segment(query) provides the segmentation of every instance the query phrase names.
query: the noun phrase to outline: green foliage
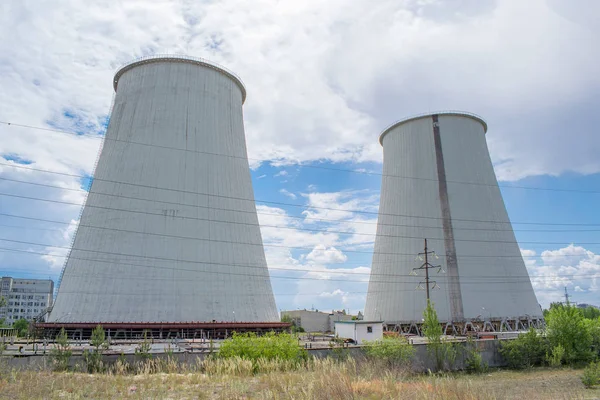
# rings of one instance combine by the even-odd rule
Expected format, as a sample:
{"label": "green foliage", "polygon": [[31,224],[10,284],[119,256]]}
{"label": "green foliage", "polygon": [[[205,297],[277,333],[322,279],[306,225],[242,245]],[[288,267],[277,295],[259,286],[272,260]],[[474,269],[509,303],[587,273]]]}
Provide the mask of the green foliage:
{"label": "green foliage", "polygon": [[98,325],[92,332],[90,343],[93,348],[92,350],[85,350],[83,353],[83,357],[86,367],[87,371],[90,373],[101,372],[104,368],[102,360],[103,351],[108,348],[108,343],[106,339],[105,332],[101,325]]}
{"label": "green foliage", "polygon": [[536,365],[541,365],[549,348],[547,340],[537,333],[535,329],[531,328],[526,334],[520,334],[517,339],[501,341],[500,353],[506,360],[510,368],[518,369],[529,368]]}
{"label": "green foliage", "polygon": [[135,354],[139,357],[144,360],[147,360],[152,358],[152,354],[150,352],[152,347],[150,342],[147,337],[147,333],[148,332],[144,331],[144,337],[143,341],[139,343],[135,350]]}
{"label": "green foliage", "polygon": [[589,306],[587,307],[582,309],[581,308],[583,317],[590,320],[596,320],[600,318],[600,309],[599,309],[595,307]]}
{"label": "green foliage", "polygon": [[19,319],[19,320],[13,323],[13,328],[17,330],[17,334],[19,337],[23,337],[27,335],[29,327],[29,322],[25,319]]}
{"label": "green foliage", "polygon": [[559,344],[559,345],[556,346],[552,348],[552,350],[551,354],[546,353],[546,360],[549,365],[550,366],[554,368],[560,367],[564,358],[565,350],[563,346]]}
{"label": "green foliage", "polygon": [[594,320],[588,319],[585,320],[585,324],[587,329],[590,334],[591,338],[591,347],[594,354],[596,358],[600,358],[600,317]]}
{"label": "green foliage", "polygon": [[259,360],[279,360],[290,361],[298,363],[307,359],[307,352],[299,347],[297,339],[294,335],[286,334],[277,334],[271,332],[259,337],[254,333],[234,333],[232,338],[226,340],[221,344],[218,354],[218,358],[239,358],[251,361],[255,368]]}
{"label": "green foliage", "polygon": [[455,362],[457,354],[457,347],[447,340],[442,339],[443,331],[433,304],[429,300],[423,313],[424,321],[422,327],[423,334],[427,337],[427,349],[430,356],[434,357],[436,365],[436,371],[440,371],[446,368],[452,368]]}
{"label": "green foliage", "polygon": [[63,371],[68,369],[70,359],[72,355],[72,351],[68,341],[68,337],[66,332],[63,327],[60,332],[57,336],[55,340],[55,348],[50,351],[50,357],[54,366],[54,370],[59,371]]}
{"label": "green foliage", "polygon": [[583,374],[581,378],[583,385],[587,388],[591,388],[600,385],[600,361],[595,363],[590,363],[588,367],[585,369]]}
{"label": "green foliage", "polygon": [[476,374],[487,372],[488,368],[488,364],[484,361],[476,342],[469,336],[465,345],[465,367],[467,371],[473,373],[478,373]]}
{"label": "green foliage", "polygon": [[5,297],[1,296],[0,297],[0,308],[5,307],[7,305],[7,301]]}
{"label": "green foliage", "polygon": [[286,314],[281,317],[281,322],[290,323],[291,325],[291,333],[296,333],[305,332],[304,328],[301,327],[296,325],[296,321],[291,318],[291,316]]}
{"label": "green foliage", "polygon": [[369,359],[381,360],[390,366],[404,366],[410,364],[415,354],[415,348],[409,344],[407,339],[403,337],[385,337],[381,340],[372,341],[363,343],[363,350]]}
{"label": "green foliage", "polygon": [[594,356],[591,349],[593,339],[582,311],[576,307],[570,306],[563,306],[551,308],[547,315],[546,321],[547,325],[547,337],[553,349],[560,344],[564,349],[564,354],[563,359],[566,364],[573,364],[577,362],[583,362],[591,360]]}

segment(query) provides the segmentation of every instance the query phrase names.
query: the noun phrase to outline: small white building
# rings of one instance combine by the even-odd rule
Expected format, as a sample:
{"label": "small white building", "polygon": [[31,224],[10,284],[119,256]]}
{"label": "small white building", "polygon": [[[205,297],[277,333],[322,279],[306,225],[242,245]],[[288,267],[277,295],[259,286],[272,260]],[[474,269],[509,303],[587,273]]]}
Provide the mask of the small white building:
{"label": "small white building", "polygon": [[361,344],[365,341],[371,341],[383,339],[383,321],[362,321],[354,320],[352,321],[335,321],[335,336],[342,339],[352,339],[356,344]]}

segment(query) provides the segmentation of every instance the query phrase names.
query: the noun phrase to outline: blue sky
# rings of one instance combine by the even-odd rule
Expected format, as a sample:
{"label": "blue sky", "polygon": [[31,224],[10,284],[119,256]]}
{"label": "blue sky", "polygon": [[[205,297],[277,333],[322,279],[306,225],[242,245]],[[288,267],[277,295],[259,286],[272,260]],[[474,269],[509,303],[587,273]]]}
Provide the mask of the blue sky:
{"label": "blue sky", "polygon": [[[386,126],[406,116],[437,110],[456,109],[478,113],[489,123],[488,144],[507,207],[542,306],[560,299],[566,285],[576,302],[600,303],[600,245],[599,193],[600,189],[600,114],[598,61],[600,28],[592,18],[600,13],[600,3],[594,0],[505,0],[383,0],[278,2],[274,0],[246,1],[106,1],[89,4],[75,0],[60,0],[35,4],[11,0],[0,4],[0,14],[9,16],[0,25],[0,36],[12,39],[0,42],[0,121],[51,129],[45,130],[0,124],[0,191],[0,224],[0,260],[0,273],[13,276],[58,277],[76,227],[85,193],[77,190],[88,186],[112,103],[112,77],[117,67],[145,54],[176,53],[208,58],[240,74],[248,90],[244,119],[256,199],[259,215],[278,308],[363,309],[378,205],[382,153],[376,137]],[[62,224],[10,217],[5,214],[66,222]],[[330,169],[372,171],[376,174],[361,174]],[[510,186],[573,190],[529,190]],[[55,133],[52,129],[71,131],[74,135]],[[47,174],[37,170],[52,170],[65,175]],[[532,225],[539,222],[576,225]],[[50,198],[54,203],[27,198]],[[14,181],[38,182],[28,186]],[[353,232],[345,235],[321,231]],[[358,208],[372,214],[354,213]]]}

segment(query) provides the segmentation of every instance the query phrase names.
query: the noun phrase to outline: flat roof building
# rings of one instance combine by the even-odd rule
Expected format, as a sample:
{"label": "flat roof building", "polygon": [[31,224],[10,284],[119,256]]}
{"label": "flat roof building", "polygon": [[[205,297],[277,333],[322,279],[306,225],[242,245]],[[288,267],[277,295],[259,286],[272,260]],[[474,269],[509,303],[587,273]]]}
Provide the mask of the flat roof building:
{"label": "flat roof building", "polygon": [[5,319],[5,324],[10,325],[20,319],[25,319],[30,321],[35,318],[40,321],[44,320],[47,310],[52,307],[53,302],[54,282],[49,279],[44,280],[36,279],[25,279],[9,277],[2,277],[0,283],[0,295],[6,299],[6,305],[0,308],[0,319]]}

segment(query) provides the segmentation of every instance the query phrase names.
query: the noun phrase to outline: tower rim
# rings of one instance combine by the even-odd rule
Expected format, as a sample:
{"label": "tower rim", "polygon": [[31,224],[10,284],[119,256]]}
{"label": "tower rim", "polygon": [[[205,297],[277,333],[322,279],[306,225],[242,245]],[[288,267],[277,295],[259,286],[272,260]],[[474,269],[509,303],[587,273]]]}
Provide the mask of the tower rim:
{"label": "tower rim", "polygon": [[384,136],[388,134],[391,130],[401,125],[415,120],[431,117],[434,115],[443,116],[458,116],[463,117],[470,118],[482,124],[484,129],[484,133],[487,133],[487,124],[483,118],[476,114],[468,112],[462,111],[450,110],[452,111],[446,111],[432,112],[420,114],[415,115],[403,118],[393,123],[383,130],[379,137],[379,142],[383,147],[383,142]]}
{"label": "tower rim", "polygon": [[197,57],[182,55],[156,54],[156,55],[141,57],[128,62],[120,66],[115,73],[113,80],[113,87],[115,92],[117,92],[118,82],[122,75],[126,72],[138,66],[147,64],[163,62],[171,62],[188,63],[210,68],[224,75],[234,81],[241,91],[242,95],[242,105],[245,101],[246,97],[246,89],[244,83],[238,75],[224,67],[214,62]]}

